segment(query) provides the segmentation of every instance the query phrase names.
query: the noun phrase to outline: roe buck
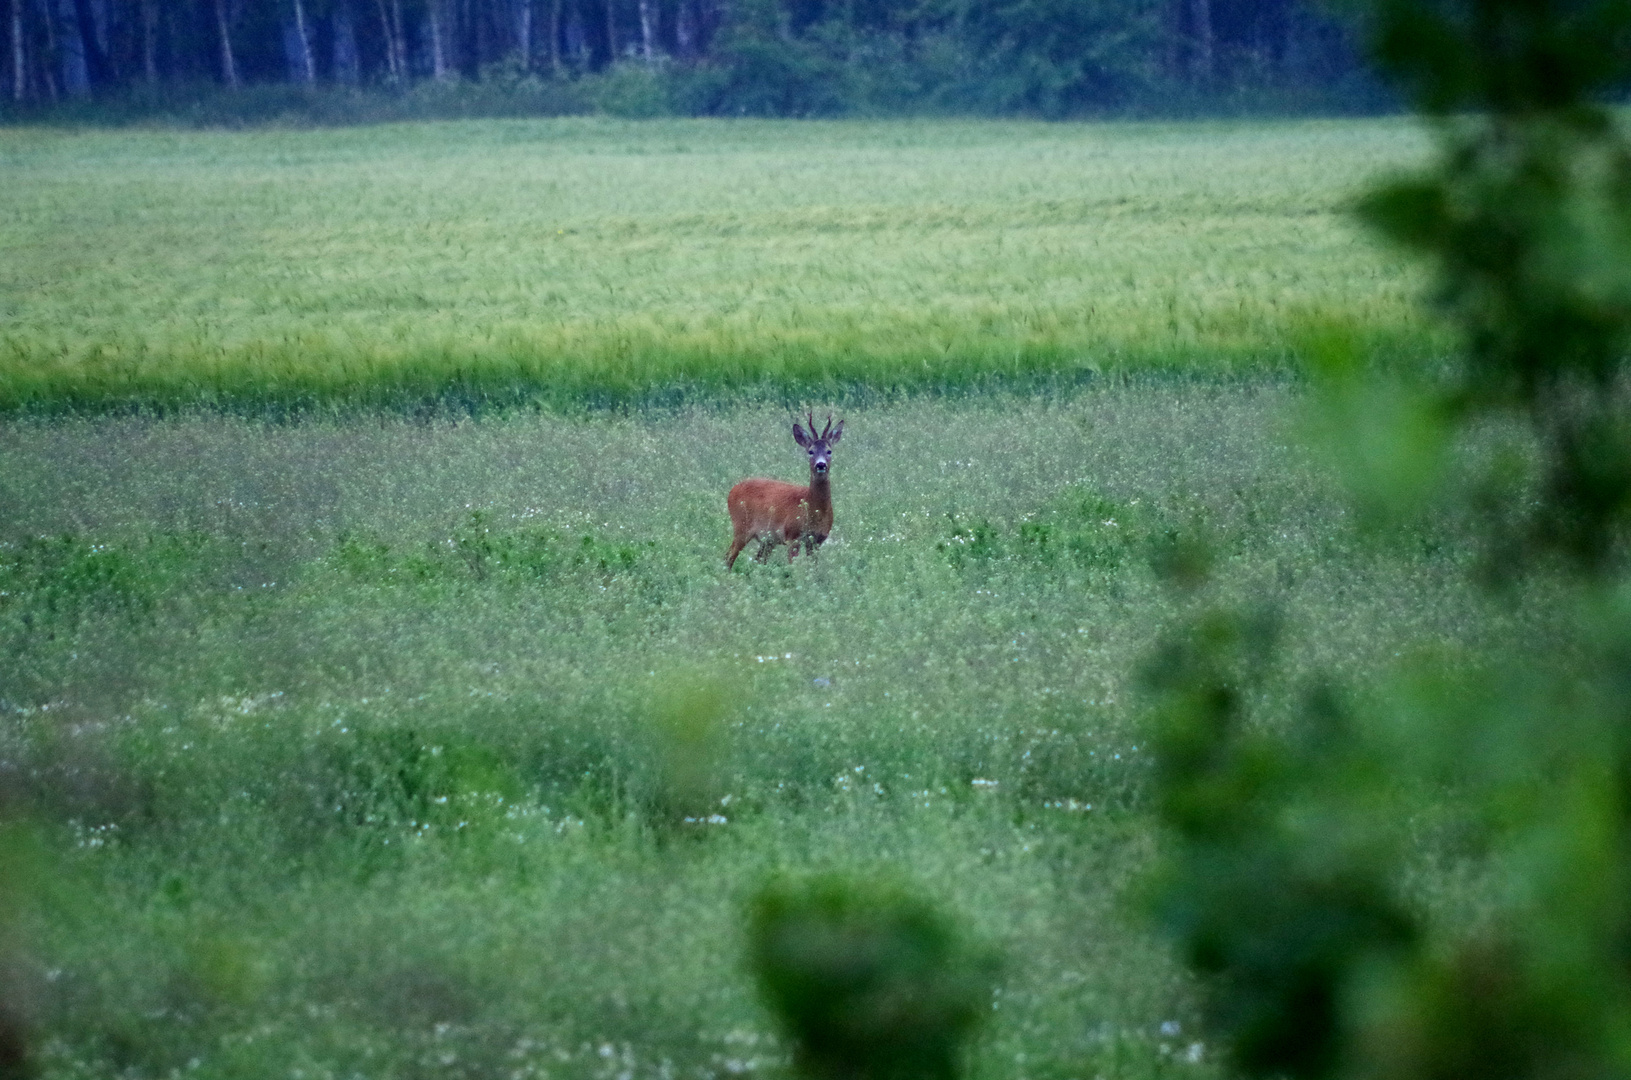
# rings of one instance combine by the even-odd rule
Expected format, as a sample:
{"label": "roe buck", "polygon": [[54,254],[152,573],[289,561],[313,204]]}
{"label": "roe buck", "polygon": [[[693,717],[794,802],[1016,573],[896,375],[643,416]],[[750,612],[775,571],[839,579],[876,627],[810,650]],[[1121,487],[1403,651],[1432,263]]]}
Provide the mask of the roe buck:
{"label": "roe buck", "polygon": [[813,555],[817,546],[824,542],[832,528],[833,514],[829,468],[832,449],[841,439],[843,420],[834,428],[830,413],[825,428],[818,436],[812,412],[807,433],[797,422],[793,426],[794,441],[807,451],[810,462],[810,481],[807,487],[772,479],[752,478],[737,483],[728,494],[728,508],[735,534],[725,561],[729,570],[751,538],[762,542],[754,557],[762,562],[776,544],[788,543],[790,564],[802,542],[806,552]]}

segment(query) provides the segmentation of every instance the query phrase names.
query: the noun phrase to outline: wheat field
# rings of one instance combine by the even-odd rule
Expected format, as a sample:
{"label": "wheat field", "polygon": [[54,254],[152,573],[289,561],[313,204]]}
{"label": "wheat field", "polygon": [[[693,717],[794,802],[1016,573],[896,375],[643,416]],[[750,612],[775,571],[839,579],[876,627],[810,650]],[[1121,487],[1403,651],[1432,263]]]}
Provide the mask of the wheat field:
{"label": "wheat field", "polygon": [[1420,357],[1444,349],[1445,339],[1414,305],[1423,283],[1351,221],[1348,206],[1366,181],[1421,154],[1423,138],[1406,120],[1261,122],[1213,125],[974,122],[805,123],[562,119],[304,131],[205,132],[12,130],[0,137],[0,406],[316,402],[611,403],[747,390],[779,395],[955,387],[1155,369],[1213,373],[1286,369],[1308,323],[1337,320],[1364,327],[1379,349]]}

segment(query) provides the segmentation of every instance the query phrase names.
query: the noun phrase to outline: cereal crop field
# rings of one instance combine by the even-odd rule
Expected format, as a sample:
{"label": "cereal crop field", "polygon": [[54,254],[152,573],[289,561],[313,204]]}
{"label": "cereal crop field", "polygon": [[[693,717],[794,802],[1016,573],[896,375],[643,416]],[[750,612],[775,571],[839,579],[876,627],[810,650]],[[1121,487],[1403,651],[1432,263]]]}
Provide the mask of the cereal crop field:
{"label": "cereal crop field", "polygon": [[0,404],[415,402],[641,402],[748,389],[793,397],[859,390],[932,389],[1149,370],[1218,373],[1284,371],[1308,322],[1336,319],[1363,326],[1381,348],[1415,358],[1446,346],[1415,304],[1421,283],[1350,220],[1350,203],[1368,180],[1416,159],[1426,144],[1406,120],[1266,122],[1217,125],[573,120],[399,125],[325,132],[4,132],[0,145]]}

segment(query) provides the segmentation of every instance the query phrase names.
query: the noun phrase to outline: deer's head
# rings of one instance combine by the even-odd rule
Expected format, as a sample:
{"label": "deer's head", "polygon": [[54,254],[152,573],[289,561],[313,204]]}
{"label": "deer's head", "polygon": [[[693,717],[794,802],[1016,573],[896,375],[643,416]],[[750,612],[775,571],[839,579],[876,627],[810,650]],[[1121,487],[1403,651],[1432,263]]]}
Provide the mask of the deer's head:
{"label": "deer's head", "polygon": [[793,424],[793,437],[798,445],[806,450],[810,460],[813,474],[818,477],[824,477],[828,472],[832,449],[840,440],[843,428],[843,420],[839,421],[835,429],[830,413],[825,427],[818,436],[812,413],[806,413],[810,428],[807,433],[799,423]]}

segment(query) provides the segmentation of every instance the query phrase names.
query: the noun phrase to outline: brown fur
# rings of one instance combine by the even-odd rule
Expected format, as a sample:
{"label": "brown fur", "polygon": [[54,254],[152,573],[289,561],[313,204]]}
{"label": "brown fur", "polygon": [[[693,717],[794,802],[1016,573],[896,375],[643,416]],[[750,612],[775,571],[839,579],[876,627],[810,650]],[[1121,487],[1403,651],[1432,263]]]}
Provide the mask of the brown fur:
{"label": "brown fur", "polygon": [[811,555],[830,533],[833,522],[830,477],[817,475],[812,471],[811,484],[804,486],[766,478],[746,479],[735,485],[728,494],[728,507],[733,527],[733,541],[726,557],[726,568],[730,568],[751,538],[761,540],[761,547],[754,557],[762,561],[774,546],[785,542],[789,547],[789,563],[796,556],[800,541]]}

